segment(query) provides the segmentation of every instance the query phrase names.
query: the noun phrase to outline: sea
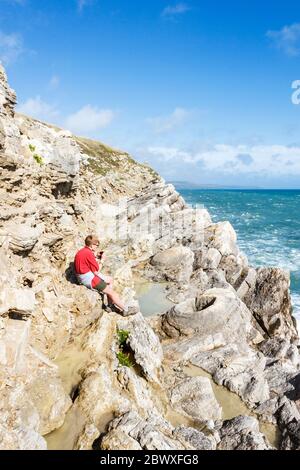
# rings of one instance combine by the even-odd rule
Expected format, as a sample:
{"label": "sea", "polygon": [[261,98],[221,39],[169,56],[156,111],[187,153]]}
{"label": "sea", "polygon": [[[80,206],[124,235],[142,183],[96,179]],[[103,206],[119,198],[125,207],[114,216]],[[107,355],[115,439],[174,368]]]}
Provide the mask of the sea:
{"label": "sea", "polygon": [[293,315],[297,318],[298,332],[300,325],[300,190],[284,190],[228,189],[181,189],[180,192],[188,204],[193,206],[202,205],[208,210],[214,222],[228,220],[233,226],[237,234],[239,247],[247,256],[250,263],[256,267],[264,266],[279,267],[289,271],[291,276],[291,290],[293,306]]}

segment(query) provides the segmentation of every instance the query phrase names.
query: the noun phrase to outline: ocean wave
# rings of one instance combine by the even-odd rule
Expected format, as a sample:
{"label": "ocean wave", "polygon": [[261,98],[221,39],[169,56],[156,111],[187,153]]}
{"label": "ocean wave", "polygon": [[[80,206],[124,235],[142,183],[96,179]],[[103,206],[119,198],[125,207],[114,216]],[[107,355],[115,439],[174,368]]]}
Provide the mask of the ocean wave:
{"label": "ocean wave", "polygon": [[291,297],[292,297],[293,312],[293,316],[294,316],[297,322],[297,328],[300,335],[300,294],[293,293]]}
{"label": "ocean wave", "polygon": [[278,267],[290,272],[292,297],[294,313],[300,325],[300,228],[299,205],[298,200],[300,193],[275,191],[271,194],[262,192],[252,193],[240,191],[238,198],[235,193],[218,191],[202,193],[201,198],[193,192],[191,199],[195,202],[201,201],[210,212],[214,222],[229,220],[236,231],[238,239],[238,245],[248,258],[250,264],[255,267]]}
{"label": "ocean wave", "polygon": [[272,267],[277,267],[283,269],[292,273],[296,273],[300,272],[300,259],[296,264],[294,259],[289,260],[284,254],[281,256],[275,255],[271,252],[263,255],[258,256],[254,259],[247,251],[243,250],[248,257],[251,263],[256,267],[261,267],[265,266]]}
{"label": "ocean wave", "polygon": [[300,294],[295,293],[290,297],[292,297],[293,311],[294,316],[299,318],[300,320]]}

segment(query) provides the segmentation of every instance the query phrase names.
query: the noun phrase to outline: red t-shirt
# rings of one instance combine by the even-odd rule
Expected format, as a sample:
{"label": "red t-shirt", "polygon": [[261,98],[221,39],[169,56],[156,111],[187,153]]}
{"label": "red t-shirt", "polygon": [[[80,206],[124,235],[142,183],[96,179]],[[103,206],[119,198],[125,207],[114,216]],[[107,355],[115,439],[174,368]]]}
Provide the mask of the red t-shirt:
{"label": "red t-shirt", "polygon": [[[85,274],[90,271],[94,273],[99,270],[99,265],[93,252],[89,247],[85,246],[85,247],[79,250],[75,256],[74,263],[75,272],[78,274]],[[92,281],[92,287],[94,288],[100,282],[100,278],[95,275]]]}

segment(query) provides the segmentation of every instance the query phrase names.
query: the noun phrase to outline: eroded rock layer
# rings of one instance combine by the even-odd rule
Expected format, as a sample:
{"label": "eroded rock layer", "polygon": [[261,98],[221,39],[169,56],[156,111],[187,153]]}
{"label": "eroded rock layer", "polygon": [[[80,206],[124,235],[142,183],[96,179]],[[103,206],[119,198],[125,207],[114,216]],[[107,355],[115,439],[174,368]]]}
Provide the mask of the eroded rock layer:
{"label": "eroded rock layer", "polygon": [[[239,249],[234,228],[227,222],[213,223],[206,209],[190,209],[178,193],[148,166],[137,163],[127,154],[90,140],[74,137],[71,133],[15,113],[16,96],[7,83],[5,71],[0,67],[0,429],[0,449],[46,449],[55,430],[72,429],[68,447],[74,449],[272,449],[260,426],[261,420],[277,426],[281,436],[277,446],[284,449],[299,449],[300,436],[299,399],[300,393],[298,336],[293,317],[289,289],[289,275],[278,268],[253,268]],[[97,233],[108,256],[107,269],[114,277],[115,287],[128,303],[136,304],[134,278],[142,277],[154,282],[167,281],[167,296],[174,304],[169,310],[148,320],[141,311],[128,319],[109,311],[97,293],[76,284],[72,267],[74,255],[88,233]],[[224,410],[215,395],[213,382],[238,395],[247,406],[251,416],[237,416],[224,421]],[[58,365],[59,359],[72,344],[78,344],[80,359],[71,387]],[[183,369],[187,363],[199,368],[199,376],[190,377]]]}

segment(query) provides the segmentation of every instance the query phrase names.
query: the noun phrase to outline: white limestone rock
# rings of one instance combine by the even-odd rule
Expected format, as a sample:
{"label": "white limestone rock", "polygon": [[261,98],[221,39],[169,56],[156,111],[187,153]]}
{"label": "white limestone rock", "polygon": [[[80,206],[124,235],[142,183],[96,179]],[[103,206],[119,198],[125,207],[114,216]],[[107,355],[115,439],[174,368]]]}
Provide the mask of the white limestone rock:
{"label": "white limestone rock", "polygon": [[220,421],[222,417],[222,409],[216,399],[209,379],[205,377],[194,377],[192,378],[186,378],[171,390],[171,403],[174,408],[198,422],[202,424],[206,424],[210,429],[213,429],[214,423]]}
{"label": "white limestone rock", "polygon": [[288,273],[278,268],[258,268],[254,289],[244,300],[263,328],[271,337],[277,337],[285,339],[297,339],[298,337],[295,321],[292,316],[292,309],[290,293],[289,289],[290,285],[290,277]]}
{"label": "white limestone rock", "polygon": [[27,367],[27,362],[26,351],[27,353],[31,321],[24,321],[8,319],[5,323],[5,328],[1,340],[2,359],[2,363],[7,369],[9,373],[13,375],[18,374],[26,373]]}
{"label": "white limestone rock", "polygon": [[33,249],[43,231],[43,226],[42,224],[36,227],[32,227],[26,224],[12,224],[7,227],[7,233],[10,239],[9,247],[15,254],[20,254],[28,252]]}
{"label": "white limestone rock", "polygon": [[9,386],[2,388],[0,396],[0,450],[47,450],[47,443],[38,431],[39,425],[39,415],[36,409],[30,400],[30,398],[24,389],[23,385],[14,383],[13,387]]}
{"label": "white limestone rock", "polygon": [[222,256],[237,255],[238,253],[237,241],[237,237],[235,232],[233,228],[229,222],[220,222],[210,226],[206,228],[205,233],[205,240],[207,245],[211,248],[215,248],[220,252]]}
{"label": "white limestone rock", "polygon": [[159,339],[147,323],[141,313],[139,313],[130,319],[118,321],[118,329],[129,331],[129,336],[127,341],[134,354],[135,361],[140,365],[146,378],[151,381],[159,382],[159,377],[160,369],[163,357],[163,351]]}
{"label": "white limestone rock", "polygon": [[0,316],[7,313],[12,312],[28,315],[33,314],[36,304],[35,294],[32,289],[26,288],[21,288],[5,287],[1,286],[0,297]]}
{"label": "white limestone rock", "polygon": [[26,390],[39,414],[40,420],[38,431],[41,435],[45,435],[58,428],[61,427],[64,422],[66,413],[72,405],[72,401],[65,391],[60,378],[55,375],[50,371],[39,372],[37,377],[33,378],[27,386]]}
{"label": "white limestone rock", "polygon": [[171,308],[167,313],[162,316],[162,330],[173,338],[182,335],[191,335],[195,334],[202,335],[212,335],[217,333],[221,333],[225,341],[234,341],[234,339],[240,341],[249,339],[253,341],[258,341],[263,339],[253,327],[251,323],[251,313],[231,289],[208,289],[204,294],[200,294],[196,299],[190,299]]}
{"label": "white limestone rock", "polygon": [[20,147],[21,143],[19,130],[14,119],[14,109],[16,102],[16,94],[8,85],[6,73],[2,65],[0,63],[0,161],[3,161],[4,165],[9,167],[11,165],[12,170],[20,157]]}
{"label": "white limestone rock", "polygon": [[145,420],[139,416],[138,412],[131,411],[116,419],[111,422],[108,432],[103,439],[101,443],[101,450],[108,450],[177,450],[192,449],[188,444],[184,445],[178,439],[174,438],[172,434],[174,429],[171,425],[162,419],[158,421],[156,417]]}
{"label": "white limestone rock", "polygon": [[163,272],[164,276],[169,280],[176,281],[179,283],[184,283],[188,282],[191,276],[193,268],[194,255],[192,251],[188,248],[183,246],[176,246],[161,252],[155,255],[151,260],[151,264],[159,270]]}
{"label": "white limestone rock", "polygon": [[221,441],[217,448],[220,450],[272,450],[271,446],[268,442],[265,437],[259,430],[259,423],[255,418],[247,416],[239,416],[230,420],[226,421],[220,431]]}

